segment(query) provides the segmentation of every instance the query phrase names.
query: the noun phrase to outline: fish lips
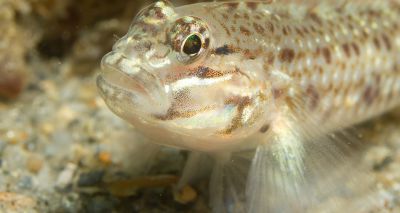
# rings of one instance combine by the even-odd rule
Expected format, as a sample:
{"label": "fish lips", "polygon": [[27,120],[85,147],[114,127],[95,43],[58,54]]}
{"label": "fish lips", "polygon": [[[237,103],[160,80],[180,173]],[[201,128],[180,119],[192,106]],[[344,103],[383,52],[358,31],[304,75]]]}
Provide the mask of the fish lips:
{"label": "fish lips", "polygon": [[119,67],[112,64],[102,62],[102,69],[100,74],[97,78],[97,86],[102,97],[110,108],[117,113],[121,115],[121,111],[126,111],[130,113],[141,114],[146,114],[163,113],[169,106],[169,102],[168,97],[160,80],[154,75],[140,67],[131,67],[137,71],[131,73],[124,71]]}

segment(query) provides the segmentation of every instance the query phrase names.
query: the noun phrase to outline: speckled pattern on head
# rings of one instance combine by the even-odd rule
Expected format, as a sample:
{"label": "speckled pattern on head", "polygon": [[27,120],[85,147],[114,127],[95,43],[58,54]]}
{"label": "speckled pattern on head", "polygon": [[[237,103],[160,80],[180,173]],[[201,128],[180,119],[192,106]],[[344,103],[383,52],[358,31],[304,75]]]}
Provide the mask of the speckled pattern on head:
{"label": "speckled pattern on head", "polygon": [[[368,184],[365,175],[358,166],[357,139],[344,132],[344,128],[386,112],[400,104],[400,0],[308,0],[240,1],[201,3],[175,7],[167,1],[160,1],[144,9],[134,20],[127,34],[114,45],[113,50],[102,59],[102,72],[97,81],[100,93],[111,110],[160,144],[213,154],[217,161],[211,183],[212,207],[215,212],[225,212],[234,205],[238,212],[307,212],[317,204],[337,193],[364,195]],[[249,149],[255,151],[248,174],[238,178],[239,173],[225,174],[237,162],[229,160],[235,153]],[[357,212],[345,205],[336,205],[337,212]],[[247,200],[245,207],[240,205],[243,197]],[[247,184],[235,182],[242,179],[247,180]],[[244,184],[247,190],[238,190]]]}

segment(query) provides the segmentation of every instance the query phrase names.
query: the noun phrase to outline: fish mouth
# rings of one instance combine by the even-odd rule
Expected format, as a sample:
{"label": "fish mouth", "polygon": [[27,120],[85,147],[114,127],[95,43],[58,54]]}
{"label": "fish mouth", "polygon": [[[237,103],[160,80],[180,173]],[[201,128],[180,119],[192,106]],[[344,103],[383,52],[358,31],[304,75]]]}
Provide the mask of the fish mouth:
{"label": "fish mouth", "polygon": [[[101,64],[101,70],[100,74],[97,78],[97,86],[102,97],[110,107],[122,103],[126,106],[130,105],[130,108],[146,110],[146,106],[153,106],[150,111],[162,112],[164,107],[168,101],[167,96],[162,83],[159,78],[140,66],[136,66],[130,60],[115,52],[111,52],[104,57]],[[125,109],[129,111],[133,109]]]}
{"label": "fish mouth", "polygon": [[137,77],[139,76],[130,76],[124,72],[114,67],[107,65],[103,65],[102,70],[98,78],[110,87],[115,89],[118,88],[125,91],[139,94],[144,95],[148,95],[149,91],[145,88],[144,82],[140,82],[140,78]]}

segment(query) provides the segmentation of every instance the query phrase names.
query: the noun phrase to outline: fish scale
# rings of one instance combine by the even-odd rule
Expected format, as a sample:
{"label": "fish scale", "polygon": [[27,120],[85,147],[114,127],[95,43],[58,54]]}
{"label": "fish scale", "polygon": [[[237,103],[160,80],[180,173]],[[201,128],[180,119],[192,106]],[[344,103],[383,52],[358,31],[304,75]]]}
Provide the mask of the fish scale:
{"label": "fish scale", "polygon": [[159,144],[193,151],[185,168],[178,189],[196,179],[196,168],[203,166],[202,156],[211,156],[215,162],[210,184],[210,204],[213,212],[320,212],[320,206],[337,199],[350,202],[336,202],[328,207],[329,212],[364,212],[378,205],[381,194],[372,186],[370,169],[362,166],[363,139],[357,133],[345,128],[379,115],[400,105],[400,2],[396,0],[375,1],[347,0],[336,1],[330,0],[235,1],[199,3],[175,7],[167,0],[157,2],[142,10],[134,20],[127,34],[116,43],[112,51],[102,58],[102,71],[97,80],[99,91],[105,102],[113,112],[133,125],[138,133],[144,134]]}
{"label": "fish scale", "polygon": [[385,1],[372,7],[363,1],[347,1],[340,4],[336,1],[329,2],[319,5],[315,3],[311,7],[303,2],[289,1],[278,1],[274,3],[238,3],[207,5],[203,6],[205,11],[209,11],[210,15],[218,24],[221,31],[219,36],[235,41],[230,46],[244,58],[248,58],[253,55],[257,58],[262,58],[266,72],[277,69],[285,73],[296,81],[300,82],[305,93],[314,99],[309,109],[315,111],[326,119],[340,113],[335,119],[339,119],[348,125],[370,118],[390,109],[399,104],[400,78],[399,71],[400,55],[399,4],[394,1]]}

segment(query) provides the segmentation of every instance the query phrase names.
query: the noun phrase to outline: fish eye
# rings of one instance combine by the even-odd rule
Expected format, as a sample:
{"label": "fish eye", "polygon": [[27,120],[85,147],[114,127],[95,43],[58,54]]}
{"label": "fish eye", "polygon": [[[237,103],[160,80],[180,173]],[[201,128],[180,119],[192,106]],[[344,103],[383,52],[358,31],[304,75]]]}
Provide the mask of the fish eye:
{"label": "fish eye", "polygon": [[207,52],[208,48],[210,44],[210,33],[207,24],[202,20],[196,17],[189,16],[185,16],[176,20],[169,31],[168,37],[171,47],[180,63],[187,64],[192,62],[198,59]]}
{"label": "fish eye", "polygon": [[199,34],[192,34],[188,36],[183,43],[182,48],[182,52],[190,56],[194,56],[198,54],[201,50],[202,46],[202,40]]}

